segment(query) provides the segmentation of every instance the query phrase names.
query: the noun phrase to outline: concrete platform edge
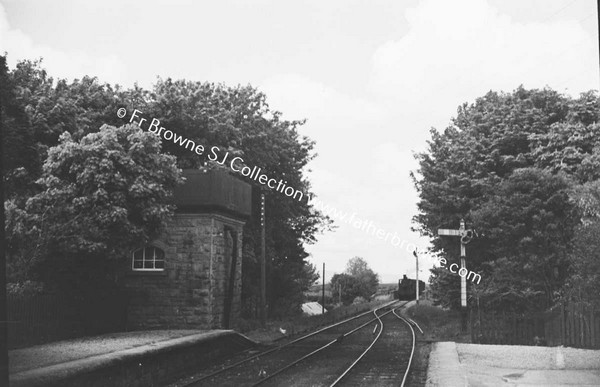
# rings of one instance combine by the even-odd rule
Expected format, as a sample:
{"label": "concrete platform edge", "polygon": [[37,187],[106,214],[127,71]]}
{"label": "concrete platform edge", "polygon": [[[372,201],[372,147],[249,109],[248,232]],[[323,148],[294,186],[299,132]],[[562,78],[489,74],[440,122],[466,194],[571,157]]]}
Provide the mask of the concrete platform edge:
{"label": "concrete platform edge", "polygon": [[429,364],[427,372],[427,376],[426,387],[453,387],[468,386],[466,373],[461,365],[458,354],[456,343],[452,342],[438,342],[434,344],[429,357]]}
{"label": "concrete platform edge", "polygon": [[90,357],[21,372],[10,375],[10,386],[32,386],[53,385],[77,374],[85,374],[105,368],[114,367],[126,362],[141,361],[148,357],[194,346],[201,343],[205,343],[231,336],[240,338],[250,345],[257,345],[257,343],[246,336],[231,330],[219,330],[211,332],[196,334],[158,342],[120,351]]}

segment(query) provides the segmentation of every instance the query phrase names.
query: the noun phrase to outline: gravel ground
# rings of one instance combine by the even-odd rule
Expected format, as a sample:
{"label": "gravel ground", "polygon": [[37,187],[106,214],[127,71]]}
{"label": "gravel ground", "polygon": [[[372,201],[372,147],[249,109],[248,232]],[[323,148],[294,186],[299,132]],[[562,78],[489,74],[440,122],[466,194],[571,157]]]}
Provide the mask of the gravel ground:
{"label": "gravel ground", "polygon": [[460,361],[463,364],[479,364],[491,367],[536,370],[579,369],[600,369],[600,350],[579,349],[566,347],[542,347],[528,346],[494,345],[464,344],[456,343]]}
{"label": "gravel ground", "polygon": [[416,346],[414,357],[411,366],[411,370],[407,379],[407,386],[411,387],[426,386],[428,363],[429,359],[429,355],[431,351],[431,343],[417,341]]}
{"label": "gravel ground", "polygon": [[9,373],[15,373],[84,358],[108,353],[132,348],[144,345],[185,336],[207,332],[206,330],[158,330],[152,331],[126,332],[55,342],[42,345],[9,351]]}

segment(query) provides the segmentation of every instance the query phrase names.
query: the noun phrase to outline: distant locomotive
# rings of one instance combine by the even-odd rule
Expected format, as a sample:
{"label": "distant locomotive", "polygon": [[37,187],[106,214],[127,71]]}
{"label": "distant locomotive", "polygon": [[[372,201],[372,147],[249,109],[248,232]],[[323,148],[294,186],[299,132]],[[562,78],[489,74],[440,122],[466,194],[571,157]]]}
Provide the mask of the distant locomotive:
{"label": "distant locomotive", "polygon": [[[396,299],[403,300],[412,300],[416,299],[416,288],[414,279],[409,279],[405,274],[402,279],[399,280],[398,285],[398,289],[396,293]],[[419,294],[421,296],[425,289],[425,283],[419,279]]]}

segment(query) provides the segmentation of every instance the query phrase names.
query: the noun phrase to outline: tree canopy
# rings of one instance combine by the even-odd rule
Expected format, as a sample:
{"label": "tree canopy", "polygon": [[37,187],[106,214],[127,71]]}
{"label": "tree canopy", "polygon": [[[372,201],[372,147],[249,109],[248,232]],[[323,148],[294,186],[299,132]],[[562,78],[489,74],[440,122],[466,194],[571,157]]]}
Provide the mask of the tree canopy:
{"label": "tree canopy", "polygon": [[[573,200],[572,190],[581,184],[598,180],[600,135],[598,120],[600,101],[596,92],[586,92],[575,100],[549,89],[529,90],[520,87],[511,93],[490,92],[473,103],[461,105],[451,123],[442,133],[433,128],[427,151],[416,155],[420,167],[413,178],[420,197],[418,205],[419,213],[414,219],[418,231],[432,238],[433,250],[442,253],[450,261],[459,256],[459,245],[454,239],[437,236],[437,228],[456,228],[461,218],[466,220],[467,228],[474,228],[479,234],[467,247],[468,270],[480,271],[486,280],[484,299],[497,307],[509,305],[514,308],[547,308],[557,301],[573,265],[569,258],[576,226],[580,219],[580,212]],[[453,294],[453,286],[438,273],[431,278],[437,288],[441,304],[456,305],[454,301],[446,298]]]}
{"label": "tree canopy", "polygon": [[582,221],[576,226],[573,241],[573,249],[569,253],[570,270],[571,274],[563,291],[563,295],[579,301],[592,303],[600,307],[600,180],[594,180],[578,186],[572,194],[574,200],[582,214]]}
{"label": "tree canopy", "polygon": [[[280,112],[271,110],[267,104],[265,95],[251,86],[240,86],[230,87],[223,84],[168,79],[159,79],[151,92],[138,90],[139,97],[134,98],[146,116],[159,119],[162,125],[195,142],[209,146],[218,146],[221,151],[242,157],[247,165],[260,167],[266,175],[286,179],[288,185],[310,194],[310,185],[302,170],[314,156],[312,152],[314,142],[298,133],[297,128],[304,122],[282,120]],[[316,279],[315,269],[307,262],[308,254],[304,248],[304,243],[313,243],[318,232],[328,225],[328,220],[305,201],[298,201],[272,190],[264,190],[266,215],[268,299],[271,315],[276,316],[292,311],[299,312],[303,293]],[[259,219],[256,215],[246,224],[244,235],[243,290],[244,306],[248,315],[256,315],[258,302],[259,268],[257,257],[259,253],[260,241]],[[175,155],[181,168],[222,168],[208,159],[209,151],[201,157],[171,142],[163,141],[164,152]],[[258,215],[260,207],[259,187],[255,181],[247,179],[250,184],[255,185],[253,200],[253,213]]]}
{"label": "tree canopy", "polygon": [[[111,148],[115,143],[108,134],[100,135],[100,128],[105,124],[119,127],[127,122],[116,117],[117,108],[124,107],[131,112],[137,108],[147,117],[160,119],[162,125],[206,147],[218,146],[222,151],[241,156],[247,164],[259,166],[268,175],[286,180],[287,184],[310,195],[310,185],[302,170],[313,157],[313,141],[300,135],[297,129],[304,122],[283,120],[280,113],[269,108],[265,95],[252,86],[230,86],[200,81],[161,79],[149,90],[136,86],[127,89],[105,83],[90,75],[71,81],[53,78],[43,69],[41,60],[20,62],[7,75],[6,89],[7,101],[3,120],[6,130],[7,153],[3,153],[7,203],[13,228],[12,246],[24,246],[24,229],[18,225],[34,207],[42,208],[55,194],[73,198],[80,192],[94,192],[98,195],[92,199],[105,206],[93,211],[104,211],[124,220],[123,212],[118,212],[121,182],[119,177],[100,182],[88,177],[85,166],[74,166],[84,161],[80,156],[65,154],[74,151],[94,154],[93,141],[106,142],[105,154],[97,153],[98,160],[86,168],[96,168],[104,174],[106,166],[99,159],[107,156],[107,163],[119,163],[129,148]],[[268,299],[271,315],[291,310],[300,312],[302,293],[317,277],[315,268],[308,264],[304,244],[314,242],[318,232],[328,226],[330,221],[305,201],[300,202],[274,191],[266,190],[266,224]],[[245,225],[243,247],[243,303],[246,315],[257,316],[258,286],[259,221],[255,215]],[[202,157],[166,140],[156,145],[160,154],[173,156],[177,168],[219,168],[216,164]],[[87,252],[103,250],[100,242],[84,232],[80,241],[62,239],[62,248],[77,246]],[[148,229],[124,223],[121,236],[131,242],[148,233]],[[260,199],[257,189],[253,191],[253,214],[259,213]],[[83,186],[75,188],[69,184],[78,173],[84,174]],[[140,217],[152,227],[157,222],[138,210]],[[81,170],[70,175],[64,170],[69,164]],[[57,212],[55,220],[68,216],[68,212]],[[73,206],[87,206],[93,204],[84,200]]]}
{"label": "tree canopy", "polygon": [[9,215],[7,224],[9,257],[27,265],[12,265],[16,272],[9,272],[9,278],[14,281],[29,279],[31,269],[41,261],[51,259],[56,260],[64,253],[102,255],[109,259],[128,255],[122,253],[157,237],[174,209],[168,202],[175,185],[182,182],[174,157],[160,153],[160,139],[130,124],[119,128],[105,125],[96,133],[90,133],[76,142],[67,131],[61,135],[58,145],[49,149],[48,156],[42,168],[42,176],[36,181],[42,190],[28,199],[24,208],[20,210],[14,200],[8,202],[5,206]]}
{"label": "tree canopy", "polygon": [[345,273],[339,274],[335,274],[332,278],[331,285],[334,290],[334,296],[336,291],[341,294],[341,301],[346,304],[353,302],[356,297],[361,297],[368,300],[376,293],[379,282],[379,277],[369,266],[367,262],[362,257],[354,257],[347,262]]}

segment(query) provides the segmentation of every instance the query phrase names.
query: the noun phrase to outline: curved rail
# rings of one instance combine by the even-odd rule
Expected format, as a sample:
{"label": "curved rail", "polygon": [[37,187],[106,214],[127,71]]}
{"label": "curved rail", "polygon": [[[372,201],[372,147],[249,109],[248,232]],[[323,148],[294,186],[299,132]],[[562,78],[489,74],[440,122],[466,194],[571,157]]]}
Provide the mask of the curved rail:
{"label": "curved rail", "polygon": [[413,325],[417,327],[417,328],[421,333],[422,334],[424,333],[420,327],[413,319],[406,317]]}
{"label": "curved rail", "polygon": [[[383,322],[381,319],[381,317],[388,313],[383,314],[378,317],[376,311],[374,311],[375,316],[379,320],[380,328],[379,332],[375,338],[371,343],[344,372],[329,386],[332,387],[338,384],[354,367],[366,354],[373,346],[379,339],[383,331]],[[392,312],[396,312],[393,309]]]}
{"label": "curved rail", "polygon": [[[376,312],[390,305],[390,304],[376,309],[372,311],[376,317],[375,319],[372,319],[348,332],[345,333],[336,339],[331,341],[324,345],[309,353],[279,369],[273,372],[264,378],[252,385],[252,387],[257,386],[289,369],[290,368],[327,348],[337,342],[363,328],[370,324],[376,320],[378,320],[381,322],[380,318],[394,311],[393,309],[383,313],[381,316],[377,316]],[[382,329],[378,336],[378,338],[381,333]]]}
{"label": "curved rail", "polygon": [[416,341],[415,332],[410,322],[409,322],[404,318],[400,316],[396,313],[396,310],[392,310],[393,314],[408,325],[412,333],[412,345],[411,354],[409,358],[408,364],[402,380],[401,387],[405,385],[407,377],[411,367],[412,361],[414,354]]}
{"label": "curved rail", "polygon": [[[246,358],[228,366],[222,368],[209,374],[200,377],[183,385],[183,387],[191,386],[204,380],[209,379],[222,373],[263,356],[267,355],[307,339],[328,330],[347,323],[374,312],[390,306],[399,301],[395,300],[378,307],[374,310],[370,310],[320,329],[286,343]],[[375,321],[377,319],[371,319],[366,323],[355,329],[341,336],[337,339],[326,345],[328,346],[334,343],[338,340]],[[257,385],[275,375],[273,374],[257,383]],[[299,359],[295,364],[304,359]],[[385,313],[391,313],[391,310]]]}

